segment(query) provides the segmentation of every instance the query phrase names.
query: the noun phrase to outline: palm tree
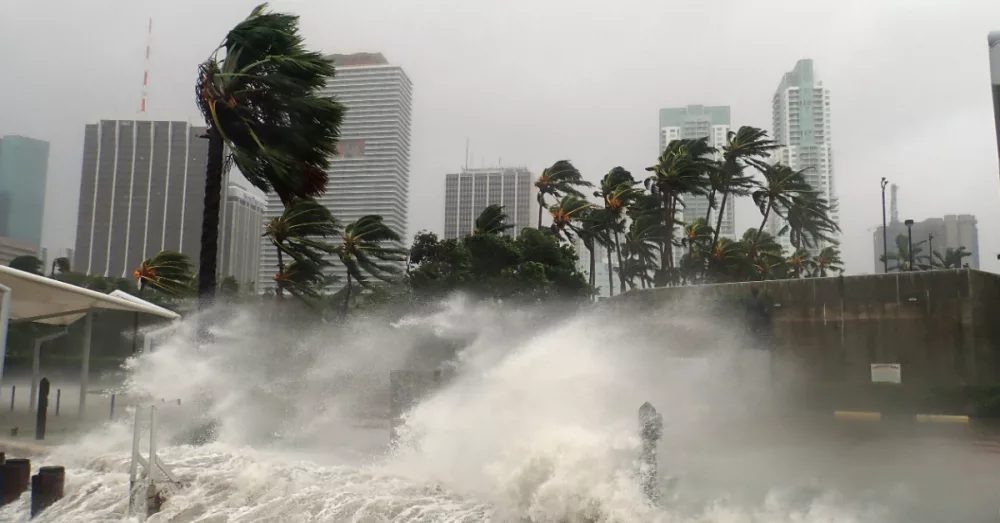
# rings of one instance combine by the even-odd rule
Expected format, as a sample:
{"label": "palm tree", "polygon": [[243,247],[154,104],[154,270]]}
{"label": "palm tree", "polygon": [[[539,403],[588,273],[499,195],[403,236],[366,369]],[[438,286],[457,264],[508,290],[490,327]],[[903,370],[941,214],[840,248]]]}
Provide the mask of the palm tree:
{"label": "palm tree", "polygon": [[[767,131],[749,126],[742,126],[736,132],[730,131],[727,135],[727,142],[722,148],[724,158],[716,176],[717,184],[713,186],[709,199],[710,203],[714,203],[714,194],[721,191],[722,197],[712,240],[713,246],[718,240],[727,203],[728,196],[747,196],[751,194],[755,184],[753,177],[746,174],[746,167],[751,166],[762,172],[766,167],[763,161],[778,144],[767,137]],[[710,205],[706,221],[711,212],[712,205]]]}
{"label": "palm tree", "polygon": [[341,236],[341,243],[334,249],[347,271],[347,278],[344,302],[344,314],[347,314],[352,291],[352,280],[363,286],[367,282],[369,276],[382,281],[387,281],[400,271],[399,264],[405,261],[406,251],[397,247],[383,245],[390,242],[401,242],[400,236],[383,222],[383,217],[376,215],[367,215],[346,226]]}
{"label": "palm tree", "polygon": [[699,273],[705,270],[711,250],[713,235],[713,231],[704,218],[699,218],[684,227],[684,234],[681,243],[687,250],[682,260],[682,275],[688,280],[692,280]]}
{"label": "palm tree", "polygon": [[625,265],[629,266],[625,272],[627,277],[640,276],[640,284],[644,288],[653,282],[648,273],[655,268],[658,257],[658,247],[662,236],[660,231],[661,225],[656,217],[646,216],[638,216],[631,221],[627,231],[624,236],[624,249]]}
{"label": "palm tree", "polygon": [[568,225],[582,241],[589,254],[589,282],[592,289],[596,289],[596,263],[595,250],[598,245],[604,248],[607,254],[607,261],[609,269],[609,294],[614,297],[614,288],[611,252],[614,245],[610,235],[616,226],[616,219],[614,213],[604,209],[589,206],[581,213],[575,221],[571,220]]}
{"label": "palm tree", "polygon": [[773,279],[783,266],[785,258],[782,248],[773,235],[766,232],[754,229],[748,229],[738,243],[742,260],[742,269],[741,279],[755,281]]}
{"label": "palm tree", "polygon": [[[911,257],[909,239],[907,235],[899,234],[895,239],[896,250],[880,257],[880,261],[884,261],[886,257],[890,260],[896,261],[894,265],[889,267],[889,271],[912,271],[910,263]],[[913,243],[912,257],[914,269],[927,270],[930,266],[930,257],[923,254],[922,245],[926,243],[926,240]]]}
{"label": "palm tree", "polygon": [[501,205],[494,204],[486,207],[480,214],[475,221],[475,225],[473,235],[480,234],[488,234],[493,235],[502,234],[515,226],[507,223],[507,216]]}
{"label": "palm tree", "polygon": [[66,257],[58,257],[53,260],[51,267],[50,277],[54,278],[58,269],[59,274],[67,273],[71,271],[70,260]]}
{"label": "palm tree", "polygon": [[786,260],[786,264],[791,271],[792,277],[799,278],[804,274],[808,276],[815,267],[815,262],[811,253],[808,249],[799,248]]}
{"label": "palm tree", "polygon": [[576,187],[592,187],[591,183],[584,180],[580,172],[567,160],[561,160],[554,163],[551,167],[544,169],[536,181],[534,186],[538,189],[537,200],[539,206],[538,215],[538,228],[542,228],[542,210],[547,207],[545,201],[546,195],[551,195],[555,200],[567,195],[571,195],[582,199],[583,195]]}
{"label": "palm tree", "polygon": [[323,267],[308,258],[295,259],[281,267],[279,271],[274,277],[276,288],[288,292],[297,298],[303,299],[307,297],[316,298],[320,297],[320,291],[331,281],[323,274]]}
{"label": "palm tree", "polygon": [[587,212],[591,210],[592,205],[581,197],[571,194],[567,194],[557,203],[548,208],[552,221],[551,229],[556,236],[561,239],[572,240],[572,236],[571,231],[575,229],[570,225],[583,219]]}
{"label": "palm tree", "polygon": [[840,256],[840,252],[836,246],[827,246],[821,250],[815,259],[815,266],[819,276],[825,278],[827,271],[837,272],[843,274],[843,262]]}
{"label": "palm tree", "polygon": [[948,247],[943,255],[939,252],[935,250],[934,255],[937,259],[937,261],[932,263],[934,266],[945,269],[955,269],[962,268],[964,264],[962,260],[967,257],[971,257],[972,253],[966,250],[964,246],[962,246],[955,248]]}
{"label": "palm tree", "polygon": [[806,182],[802,171],[796,171],[785,165],[777,164],[766,166],[763,170],[764,182],[760,188],[752,193],[753,200],[760,210],[763,217],[760,227],[756,230],[758,237],[764,232],[764,228],[771,213],[784,218],[787,214],[787,210],[792,207],[794,198],[803,194],[812,192],[811,186]]}
{"label": "palm tree", "polygon": [[31,255],[22,255],[14,258],[9,262],[8,266],[14,269],[38,275],[43,275],[44,264],[38,257]]}
{"label": "palm tree", "polygon": [[709,175],[715,168],[715,163],[710,157],[717,151],[707,143],[707,138],[674,140],[670,142],[659,157],[657,164],[646,169],[654,173],[646,181],[646,186],[658,197],[664,229],[662,231],[660,270],[664,274],[673,267],[672,247],[677,211],[683,204],[683,196],[687,194],[696,195],[708,195],[710,183]]}
{"label": "palm tree", "polygon": [[[278,260],[278,274],[284,274],[285,262],[283,255],[287,254],[294,260],[308,260],[312,266],[321,268],[327,264],[323,255],[335,253],[336,247],[324,240],[339,235],[338,224],[328,209],[311,198],[293,200],[281,215],[270,220],[265,228],[264,236],[276,247]],[[279,299],[283,297],[283,288],[281,283],[285,278],[276,278],[276,295]],[[299,271],[306,270],[301,265]]]}
{"label": "palm tree", "polygon": [[779,236],[787,232],[792,246],[796,248],[813,248],[821,244],[830,244],[836,241],[835,234],[840,232],[840,227],[833,219],[831,215],[833,208],[825,199],[812,192],[802,192],[792,196],[785,215],[786,223],[779,232]]}
{"label": "palm tree", "polygon": [[[642,190],[636,187],[639,183],[634,178],[631,173],[619,165],[610,171],[602,178],[599,191],[595,192],[594,196],[601,198],[604,203],[604,208],[613,218],[611,232],[618,261],[618,268],[623,267],[623,258],[621,250],[620,235],[625,232],[624,215],[629,207],[637,198],[643,194]],[[626,280],[624,271],[619,271],[620,292],[625,293]]]}
{"label": "palm tree", "polygon": [[187,255],[176,251],[164,250],[154,256],[143,261],[133,272],[133,276],[138,282],[138,293],[140,297],[147,286],[172,296],[178,296],[189,289],[192,276],[192,265],[190,259]]}
{"label": "palm tree", "polygon": [[335,72],[332,61],[318,53],[307,51],[298,30],[298,16],[269,12],[263,3],[231,30],[218,48],[200,65],[195,98],[208,126],[207,137],[209,141],[198,284],[198,295],[203,306],[210,304],[216,289],[217,246],[223,172],[232,161],[250,183],[265,192],[274,191],[286,205],[294,199],[314,196],[325,192],[330,157],[335,154],[344,108],[331,97],[318,95]]}

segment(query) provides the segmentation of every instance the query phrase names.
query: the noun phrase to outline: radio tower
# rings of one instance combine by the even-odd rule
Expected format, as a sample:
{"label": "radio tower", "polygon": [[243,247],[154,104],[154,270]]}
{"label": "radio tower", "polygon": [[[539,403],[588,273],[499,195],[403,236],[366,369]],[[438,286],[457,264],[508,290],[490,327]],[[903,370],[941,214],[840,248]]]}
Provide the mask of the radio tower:
{"label": "radio tower", "polygon": [[144,70],[144,76],[141,93],[141,101],[140,114],[146,114],[147,97],[147,91],[149,76],[150,50],[151,48],[152,19],[150,16],[148,23],[147,38],[145,51]]}

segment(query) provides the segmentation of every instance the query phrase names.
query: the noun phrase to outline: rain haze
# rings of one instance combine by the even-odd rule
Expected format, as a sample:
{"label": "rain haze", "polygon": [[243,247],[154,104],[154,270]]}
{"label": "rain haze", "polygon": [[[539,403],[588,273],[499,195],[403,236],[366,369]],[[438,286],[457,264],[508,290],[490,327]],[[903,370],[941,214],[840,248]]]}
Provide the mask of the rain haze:
{"label": "rain haze", "polygon": [[[782,76],[801,58],[811,58],[832,97],[834,172],[841,209],[842,249],[848,274],[873,272],[872,233],[881,220],[879,179],[884,176],[900,186],[900,217],[918,219],[966,212],[978,217],[982,268],[997,271],[998,169],[991,115],[986,33],[1000,26],[1000,3],[993,1],[777,1],[684,3],[625,0],[614,3],[573,0],[479,2],[434,0],[410,1],[272,1],[273,8],[300,14],[308,46],[329,53],[376,51],[403,67],[414,83],[409,235],[423,229],[442,232],[443,176],[465,164],[467,138],[471,165],[523,164],[536,173],[559,159],[571,159],[592,182],[618,164],[639,175],[657,159],[657,109],[695,104],[732,106],[732,124],[771,128],[771,98]],[[247,15],[257,0],[204,2],[6,0],[0,4],[1,134],[19,134],[51,141],[43,245],[52,248],[73,247],[84,124],[98,120],[135,116],[140,103],[148,18],[153,19],[148,116],[199,121],[193,94],[196,66],[209,55],[227,29]],[[761,217],[748,198],[737,203],[737,231],[757,226]]]}

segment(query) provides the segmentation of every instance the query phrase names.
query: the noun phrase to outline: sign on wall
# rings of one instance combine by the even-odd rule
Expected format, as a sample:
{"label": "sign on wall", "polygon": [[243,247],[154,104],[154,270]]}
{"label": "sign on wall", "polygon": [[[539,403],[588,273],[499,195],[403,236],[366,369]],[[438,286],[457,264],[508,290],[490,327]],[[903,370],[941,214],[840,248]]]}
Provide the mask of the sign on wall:
{"label": "sign on wall", "polygon": [[871,364],[871,381],[874,383],[890,383],[901,384],[901,364],[895,363],[882,363],[880,364]]}

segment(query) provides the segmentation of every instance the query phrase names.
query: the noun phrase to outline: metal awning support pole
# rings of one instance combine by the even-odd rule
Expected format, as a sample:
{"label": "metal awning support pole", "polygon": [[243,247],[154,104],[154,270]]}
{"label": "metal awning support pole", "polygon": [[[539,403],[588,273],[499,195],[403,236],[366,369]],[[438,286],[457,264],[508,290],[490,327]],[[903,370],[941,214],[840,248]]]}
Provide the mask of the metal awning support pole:
{"label": "metal awning support pole", "polygon": [[89,381],[89,364],[91,349],[91,343],[93,323],[93,316],[94,312],[91,310],[85,313],[85,322],[82,359],[79,407],[79,415],[82,417],[85,411],[86,397]]}
{"label": "metal awning support pole", "polygon": [[3,348],[0,348],[0,386],[2,386],[2,382],[4,370],[4,365],[7,349],[7,341],[11,302],[11,289],[7,286],[0,284],[0,292],[2,292],[2,300],[0,300],[0,307],[3,307],[0,311],[0,345]]}
{"label": "metal awning support pole", "polygon": [[35,411],[37,402],[39,379],[40,381],[40,352],[42,344],[65,335],[68,332],[64,330],[59,332],[39,337],[34,340],[34,345],[32,367],[32,382],[30,394],[30,410]]}

